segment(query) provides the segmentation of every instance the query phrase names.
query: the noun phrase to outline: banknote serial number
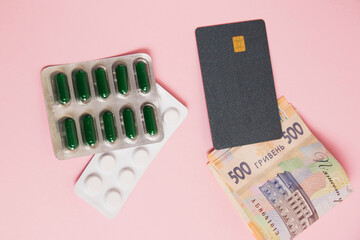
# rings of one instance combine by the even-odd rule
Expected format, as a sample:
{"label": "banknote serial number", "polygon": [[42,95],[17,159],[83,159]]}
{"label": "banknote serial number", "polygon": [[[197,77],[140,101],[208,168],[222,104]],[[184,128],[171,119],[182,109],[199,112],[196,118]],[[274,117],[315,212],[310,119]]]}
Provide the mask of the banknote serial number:
{"label": "banknote serial number", "polygon": [[235,180],[235,184],[238,184],[241,178],[241,180],[244,180],[246,176],[247,175],[251,175],[251,169],[249,165],[245,162],[241,162],[238,167],[236,167],[232,170],[234,171],[229,171],[228,174],[230,177],[230,178]]}
{"label": "banknote serial number", "polygon": [[267,223],[274,232],[275,235],[278,235],[279,234],[279,230],[277,229],[275,225],[272,221],[271,218],[269,221],[269,217],[266,213],[265,210],[261,207],[260,203],[256,202],[255,198],[250,201],[253,203],[255,207],[258,211],[260,215],[262,215]]}

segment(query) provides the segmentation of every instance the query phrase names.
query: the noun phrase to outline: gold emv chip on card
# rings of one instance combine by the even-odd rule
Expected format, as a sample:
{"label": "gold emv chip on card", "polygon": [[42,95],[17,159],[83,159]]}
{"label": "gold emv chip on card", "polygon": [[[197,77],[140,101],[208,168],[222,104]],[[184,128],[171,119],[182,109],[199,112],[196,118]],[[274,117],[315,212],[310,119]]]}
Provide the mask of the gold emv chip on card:
{"label": "gold emv chip on card", "polygon": [[232,37],[234,49],[235,54],[237,52],[242,52],[246,51],[244,36],[234,36]]}

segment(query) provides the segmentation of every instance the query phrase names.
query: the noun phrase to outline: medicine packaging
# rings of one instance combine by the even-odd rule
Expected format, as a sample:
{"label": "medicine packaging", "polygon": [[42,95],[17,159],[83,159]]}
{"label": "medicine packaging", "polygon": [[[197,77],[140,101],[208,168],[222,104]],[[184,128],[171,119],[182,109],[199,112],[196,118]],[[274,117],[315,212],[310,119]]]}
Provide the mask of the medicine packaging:
{"label": "medicine packaging", "polygon": [[159,119],[159,98],[156,87],[151,58],[146,54],[140,53],[77,63],[45,67],[41,72],[43,90],[46,104],[54,152],[57,158],[66,159],[124,148],[144,145],[161,141],[164,137],[162,123]]}
{"label": "medicine packaging", "polygon": [[134,188],[136,184],[151,162],[167,141],[185,118],[187,114],[187,109],[178,101],[161,87],[157,84],[158,91],[160,98],[160,118],[163,123],[164,137],[162,141],[158,143],[151,144],[102,153],[95,154],[78,180],[75,186],[75,192],[92,206],[109,218],[113,218],[116,216]]}

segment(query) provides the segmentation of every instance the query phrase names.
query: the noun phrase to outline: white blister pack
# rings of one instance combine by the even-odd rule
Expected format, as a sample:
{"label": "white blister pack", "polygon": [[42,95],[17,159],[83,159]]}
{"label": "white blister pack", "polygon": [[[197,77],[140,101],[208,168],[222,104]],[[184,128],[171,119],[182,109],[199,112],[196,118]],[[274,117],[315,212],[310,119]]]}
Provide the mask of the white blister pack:
{"label": "white blister pack", "polygon": [[160,85],[156,84],[158,93],[160,97],[160,114],[163,125],[164,136],[163,140],[157,143],[141,146],[123,149],[99,154],[95,154],[78,180],[75,186],[75,193],[95,208],[109,218],[114,218],[118,213],[138,181],[157,154],[186,117],[188,110],[177,100],[165,90]]}

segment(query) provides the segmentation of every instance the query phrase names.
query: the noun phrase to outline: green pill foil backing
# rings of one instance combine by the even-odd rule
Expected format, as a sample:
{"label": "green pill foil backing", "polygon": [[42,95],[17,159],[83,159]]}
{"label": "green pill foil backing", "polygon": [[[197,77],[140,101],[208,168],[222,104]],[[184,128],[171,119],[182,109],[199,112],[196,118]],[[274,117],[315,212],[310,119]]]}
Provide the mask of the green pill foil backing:
{"label": "green pill foil backing", "polygon": [[148,105],[146,105],[143,109],[143,114],[145,123],[146,131],[148,134],[153,136],[157,134],[158,130],[156,120],[154,109],[152,106]]}
{"label": "green pill foil backing", "polygon": [[144,93],[148,93],[150,90],[150,85],[148,73],[147,68],[147,63],[143,61],[138,61],[135,65],[137,78],[139,89]]}
{"label": "green pill foil backing", "polygon": [[105,99],[109,96],[110,92],[106,73],[104,68],[100,67],[98,67],[95,71],[95,76],[97,89],[98,93],[101,98]]}
{"label": "green pill foil backing", "polygon": [[54,84],[55,82],[55,93],[57,100],[60,104],[65,104],[69,102],[71,98],[67,79],[66,75],[63,73],[59,73],[55,75]]}
{"label": "green pill foil backing", "polygon": [[117,138],[116,127],[115,127],[113,114],[109,111],[106,111],[103,115],[102,117],[103,121],[104,131],[106,140],[111,143],[115,142]]}
{"label": "green pill foil backing", "polygon": [[93,146],[95,145],[97,140],[93,117],[91,115],[87,114],[81,118],[82,127],[83,129],[83,137],[85,144],[89,146]]}
{"label": "green pill foil backing", "polygon": [[119,64],[121,65],[116,66],[115,70],[117,83],[117,88],[119,93],[123,95],[126,95],[128,92],[128,76],[127,69],[126,65],[122,64]]}
{"label": "green pill foil backing", "polygon": [[74,75],[74,80],[76,87],[76,92],[75,94],[78,100],[85,102],[89,99],[91,95],[90,93],[90,89],[87,75],[85,71],[83,70],[77,70]]}
{"label": "green pill foil backing", "polygon": [[78,139],[75,122],[72,118],[68,118],[63,121],[63,127],[65,135],[65,147],[70,150],[73,150],[77,148],[79,144]]}
{"label": "green pill foil backing", "polygon": [[130,139],[134,139],[137,135],[135,120],[133,110],[130,108],[125,108],[122,112],[124,127],[125,127],[125,131],[126,137]]}

